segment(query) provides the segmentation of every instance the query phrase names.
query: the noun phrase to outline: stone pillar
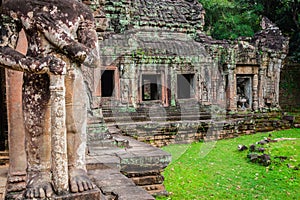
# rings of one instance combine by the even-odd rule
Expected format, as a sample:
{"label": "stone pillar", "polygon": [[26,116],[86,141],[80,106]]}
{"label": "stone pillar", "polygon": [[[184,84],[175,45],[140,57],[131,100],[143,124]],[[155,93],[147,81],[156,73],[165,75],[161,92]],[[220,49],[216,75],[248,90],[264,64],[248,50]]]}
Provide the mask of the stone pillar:
{"label": "stone pillar", "polygon": [[176,102],[176,95],[177,91],[176,90],[177,88],[176,83],[177,83],[176,81],[177,77],[175,64],[170,64],[169,68],[171,69],[171,82],[170,80],[171,84],[171,106],[175,106]]}
{"label": "stone pillar", "polygon": [[265,79],[266,75],[266,69],[268,68],[269,62],[269,57],[267,53],[265,52],[263,52],[263,54],[261,58],[261,62],[259,70],[259,75],[258,82],[259,80],[258,95],[258,103],[259,109],[261,109],[265,107],[264,94],[264,87],[266,83]]}
{"label": "stone pillar", "polygon": [[282,60],[281,59],[277,59],[277,62],[275,63],[274,70],[274,87],[275,91],[274,92],[275,94],[274,101],[273,103],[278,106],[279,106],[279,93],[280,87],[279,89],[280,83],[279,85],[280,81],[280,73],[282,64]]}
{"label": "stone pillar", "polygon": [[213,67],[211,73],[211,100],[212,104],[218,104],[217,91],[218,91],[217,88],[218,79],[217,76],[218,67],[218,63],[214,62],[213,63]]}
{"label": "stone pillar", "polygon": [[217,104],[217,93],[216,95],[217,91],[217,87],[216,89],[217,85],[217,81],[214,76],[213,78],[212,76],[211,89],[211,100],[212,104]]}
{"label": "stone pillar", "polygon": [[264,79],[265,73],[264,75],[264,70],[260,68],[259,71],[259,75],[258,73],[259,79],[258,95],[258,108],[260,109],[264,107],[263,94],[263,89]]}
{"label": "stone pillar", "polygon": [[228,103],[228,110],[235,110],[237,109],[236,100],[236,75],[235,75],[233,67],[229,65],[228,68],[228,87],[227,98],[229,102]]}
{"label": "stone pillar", "polygon": [[257,110],[258,108],[258,75],[256,74],[254,74],[253,79],[253,110]]}
{"label": "stone pillar", "polygon": [[58,195],[62,195],[67,193],[69,189],[68,178],[68,170],[67,147],[66,122],[65,94],[64,75],[50,75],[50,83],[51,105],[51,136],[52,158],[52,170],[53,186],[55,191]]}
{"label": "stone pillar", "polygon": [[[23,118],[22,103],[22,93],[23,73],[18,71],[6,69],[6,89],[8,121],[8,128],[9,150],[10,163],[9,167],[8,176],[8,180],[6,190],[6,198],[13,198],[17,196],[12,197],[13,193],[21,192],[25,189],[26,185],[25,181],[26,179],[26,169],[27,165],[26,161],[25,142],[25,131]],[[27,42],[25,34],[23,30],[19,34],[18,44],[17,42],[16,50],[21,53],[26,54],[27,50]]]}

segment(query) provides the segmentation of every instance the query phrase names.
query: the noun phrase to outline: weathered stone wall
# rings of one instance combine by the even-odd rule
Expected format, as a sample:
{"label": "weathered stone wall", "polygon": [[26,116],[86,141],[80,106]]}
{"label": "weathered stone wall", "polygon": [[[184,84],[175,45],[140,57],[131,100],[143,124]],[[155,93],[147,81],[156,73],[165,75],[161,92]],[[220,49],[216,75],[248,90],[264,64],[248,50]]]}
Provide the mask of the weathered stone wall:
{"label": "weathered stone wall", "polygon": [[299,109],[300,107],[300,97],[299,99],[300,93],[300,78],[299,80],[300,74],[300,65],[298,64],[287,64],[282,70],[281,68],[280,87],[280,104],[281,108],[288,111],[292,111],[295,109]]}
{"label": "weathered stone wall", "polygon": [[267,132],[277,130],[289,129],[294,126],[289,120],[283,120],[280,113],[263,113],[261,114],[248,114],[234,115],[225,117],[221,116],[216,116],[214,120],[177,121],[175,122],[170,121],[167,123],[153,123],[130,125],[119,125],[120,128],[125,134],[135,138],[140,141],[146,142],[159,147],[171,144],[185,143],[189,143],[197,141],[218,140],[232,138],[247,134],[254,134],[258,132]]}

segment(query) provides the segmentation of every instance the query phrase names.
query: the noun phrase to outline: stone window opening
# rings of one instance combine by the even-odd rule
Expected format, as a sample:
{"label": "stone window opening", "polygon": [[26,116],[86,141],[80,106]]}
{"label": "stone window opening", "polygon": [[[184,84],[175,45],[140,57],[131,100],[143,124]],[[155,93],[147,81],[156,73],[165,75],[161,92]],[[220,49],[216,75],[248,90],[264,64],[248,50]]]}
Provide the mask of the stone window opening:
{"label": "stone window opening", "polygon": [[193,98],[195,97],[194,86],[195,82],[194,80],[195,74],[178,74],[177,77],[177,95],[178,99],[186,99]]}
{"label": "stone window opening", "polygon": [[251,76],[243,76],[237,75],[237,80],[236,78],[237,84],[237,88],[236,92],[237,96],[237,108],[243,110],[252,108],[252,80]]}
{"label": "stone window opening", "polygon": [[157,74],[143,74],[142,77],[142,101],[146,101],[161,100],[162,97],[161,93],[162,89],[161,82],[161,75]]}

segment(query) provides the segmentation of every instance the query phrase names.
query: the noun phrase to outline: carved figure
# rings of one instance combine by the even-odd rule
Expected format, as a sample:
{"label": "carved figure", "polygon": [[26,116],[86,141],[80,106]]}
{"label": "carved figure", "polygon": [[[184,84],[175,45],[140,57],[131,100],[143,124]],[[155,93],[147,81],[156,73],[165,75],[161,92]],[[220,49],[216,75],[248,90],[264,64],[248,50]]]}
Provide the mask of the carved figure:
{"label": "carved figure", "polygon": [[26,137],[27,169],[28,180],[24,198],[43,198],[52,196],[53,192],[53,183],[51,169],[51,152],[55,147],[51,146],[50,97],[50,78],[51,74],[60,75],[66,73],[64,84],[65,84],[65,100],[67,139],[67,146],[68,158],[67,163],[68,167],[69,187],[71,192],[80,192],[93,189],[94,186],[86,174],[85,161],[86,131],[87,107],[88,101],[86,89],[82,73],[82,66],[95,67],[99,64],[97,37],[94,27],[94,21],[92,13],[85,5],[74,0],[5,0],[2,5],[3,11],[15,19],[20,21],[28,39],[28,51],[26,57],[15,51],[10,47],[1,47],[0,54],[0,64],[8,68],[24,72],[23,83],[23,107]]}

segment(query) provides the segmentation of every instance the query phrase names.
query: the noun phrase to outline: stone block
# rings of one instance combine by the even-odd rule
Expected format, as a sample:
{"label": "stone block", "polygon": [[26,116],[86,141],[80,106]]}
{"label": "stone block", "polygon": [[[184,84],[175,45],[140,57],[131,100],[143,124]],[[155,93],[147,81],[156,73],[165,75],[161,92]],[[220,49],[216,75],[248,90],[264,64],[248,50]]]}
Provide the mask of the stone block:
{"label": "stone block", "polygon": [[300,128],[300,123],[295,123],[294,126],[294,128]]}
{"label": "stone block", "polygon": [[147,185],[162,184],[164,180],[164,177],[161,175],[157,175],[155,176],[149,176],[139,177],[135,177],[131,178],[135,184],[140,186],[143,185]]}
{"label": "stone block", "polygon": [[283,116],[283,120],[288,120],[286,121],[294,122],[295,118],[295,116],[285,115],[287,116]]}
{"label": "stone block", "polygon": [[143,189],[139,187],[117,187],[119,188],[114,188],[112,192],[116,194],[118,194],[118,199],[123,200],[131,200],[135,199],[142,200],[155,200],[155,198],[148,193]]}
{"label": "stone block", "polygon": [[65,195],[59,196],[55,196],[51,199],[56,200],[103,200],[103,198],[101,198],[102,195],[99,189],[97,188],[94,189],[89,191],[87,191],[80,193],[70,193]]}
{"label": "stone block", "polygon": [[155,190],[161,190],[161,191],[165,190],[165,186],[162,184],[155,184],[151,185],[147,185],[143,186],[140,187],[148,191]]}

